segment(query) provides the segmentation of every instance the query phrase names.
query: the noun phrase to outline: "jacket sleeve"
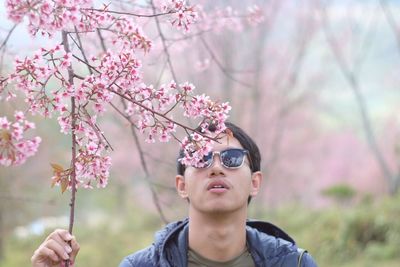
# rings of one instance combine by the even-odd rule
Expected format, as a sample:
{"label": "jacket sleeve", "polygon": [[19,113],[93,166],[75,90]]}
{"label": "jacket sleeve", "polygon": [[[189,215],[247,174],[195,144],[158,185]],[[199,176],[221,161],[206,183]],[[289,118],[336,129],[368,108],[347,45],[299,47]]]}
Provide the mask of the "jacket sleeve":
{"label": "jacket sleeve", "polygon": [[315,261],[309,253],[304,253],[304,254],[301,261],[301,267],[318,267]]}
{"label": "jacket sleeve", "polygon": [[124,258],[120,264],[119,267],[154,267],[154,265],[149,261],[127,256],[129,257]]}
{"label": "jacket sleeve", "polygon": [[124,258],[122,262],[120,263],[119,267],[133,267],[132,263],[130,262],[128,258]]}
{"label": "jacket sleeve", "polygon": [[154,250],[152,246],[151,246],[136,252],[132,254],[125,257],[120,264],[119,267],[154,267],[158,265],[153,262],[153,256]]}

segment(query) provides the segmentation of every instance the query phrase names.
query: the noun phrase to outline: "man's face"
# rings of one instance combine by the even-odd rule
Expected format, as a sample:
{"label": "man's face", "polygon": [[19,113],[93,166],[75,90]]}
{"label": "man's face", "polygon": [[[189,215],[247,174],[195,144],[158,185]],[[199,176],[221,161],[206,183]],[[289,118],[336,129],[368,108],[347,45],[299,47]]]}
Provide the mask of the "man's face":
{"label": "man's face", "polygon": [[[246,155],[243,165],[236,169],[231,169],[224,167],[221,163],[220,156],[216,154],[210,167],[204,168],[187,167],[183,176],[178,175],[176,178],[176,187],[181,197],[190,199],[190,212],[215,213],[223,213],[236,211],[242,209],[247,210],[247,205],[248,197],[256,195],[260,187],[262,176],[261,172],[251,173],[249,159]],[[213,149],[214,152],[220,152],[230,148],[235,148],[244,149],[236,138],[225,135],[218,142],[214,142]]]}

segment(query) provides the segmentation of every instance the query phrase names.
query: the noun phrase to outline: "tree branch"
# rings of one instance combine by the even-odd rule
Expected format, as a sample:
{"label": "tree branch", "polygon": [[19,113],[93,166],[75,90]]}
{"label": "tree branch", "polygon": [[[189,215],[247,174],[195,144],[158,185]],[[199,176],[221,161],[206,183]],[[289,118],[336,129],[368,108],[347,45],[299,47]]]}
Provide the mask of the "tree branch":
{"label": "tree branch", "polygon": [[[72,234],[74,222],[75,204],[75,197],[77,189],[76,186],[76,171],[75,167],[76,159],[76,136],[75,132],[76,124],[76,108],[75,97],[71,97],[71,126],[72,144],[71,153],[72,157],[71,168],[70,178],[71,182],[71,191],[70,208],[69,229],[69,233]],[[70,49],[68,41],[68,34],[64,30],[62,33],[62,42],[66,53],[70,53]],[[74,75],[72,66],[68,66],[68,81],[72,86]],[[70,261],[66,260],[64,266],[69,267]]]}
{"label": "tree branch", "polygon": [[12,28],[9,31],[6,37],[0,46],[0,50],[4,48],[8,41],[13,31],[14,31],[18,24],[14,24]]}
{"label": "tree branch", "polygon": [[380,0],[380,5],[383,11],[388,23],[390,26],[395,36],[397,42],[399,53],[400,51],[400,30],[397,25],[392,13],[387,5],[387,1],[385,0]]}

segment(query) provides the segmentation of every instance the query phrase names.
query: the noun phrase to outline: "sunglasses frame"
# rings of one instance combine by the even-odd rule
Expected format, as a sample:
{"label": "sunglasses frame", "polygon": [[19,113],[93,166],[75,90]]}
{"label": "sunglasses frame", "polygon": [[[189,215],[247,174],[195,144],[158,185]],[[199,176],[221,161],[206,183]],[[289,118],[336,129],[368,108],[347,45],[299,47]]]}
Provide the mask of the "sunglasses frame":
{"label": "sunglasses frame", "polygon": [[[207,156],[211,153],[211,162],[203,167],[195,167],[201,169],[205,169],[211,167],[213,164],[215,155],[218,155],[222,166],[228,169],[236,169],[240,168],[244,165],[245,159],[247,154],[247,156],[249,155],[249,151],[245,149],[237,148],[228,148],[221,151],[214,151],[210,152]],[[236,150],[240,151],[243,155],[242,161],[240,165],[238,166],[233,167],[227,166],[225,165],[223,160],[222,159],[221,154],[231,150]],[[248,157],[249,161],[249,164],[251,164],[250,157]]]}

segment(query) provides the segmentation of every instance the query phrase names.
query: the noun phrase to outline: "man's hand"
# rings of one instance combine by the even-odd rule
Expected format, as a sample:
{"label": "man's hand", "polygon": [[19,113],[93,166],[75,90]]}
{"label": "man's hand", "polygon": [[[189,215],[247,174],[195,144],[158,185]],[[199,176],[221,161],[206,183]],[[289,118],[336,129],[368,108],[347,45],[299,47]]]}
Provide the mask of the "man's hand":
{"label": "man's hand", "polygon": [[[73,263],[80,248],[74,237],[66,230],[61,229],[57,229],[49,235],[46,239],[33,254],[31,261],[33,267],[59,267],[62,262],[68,259]],[[71,240],[71,246],[67,243]]]}

